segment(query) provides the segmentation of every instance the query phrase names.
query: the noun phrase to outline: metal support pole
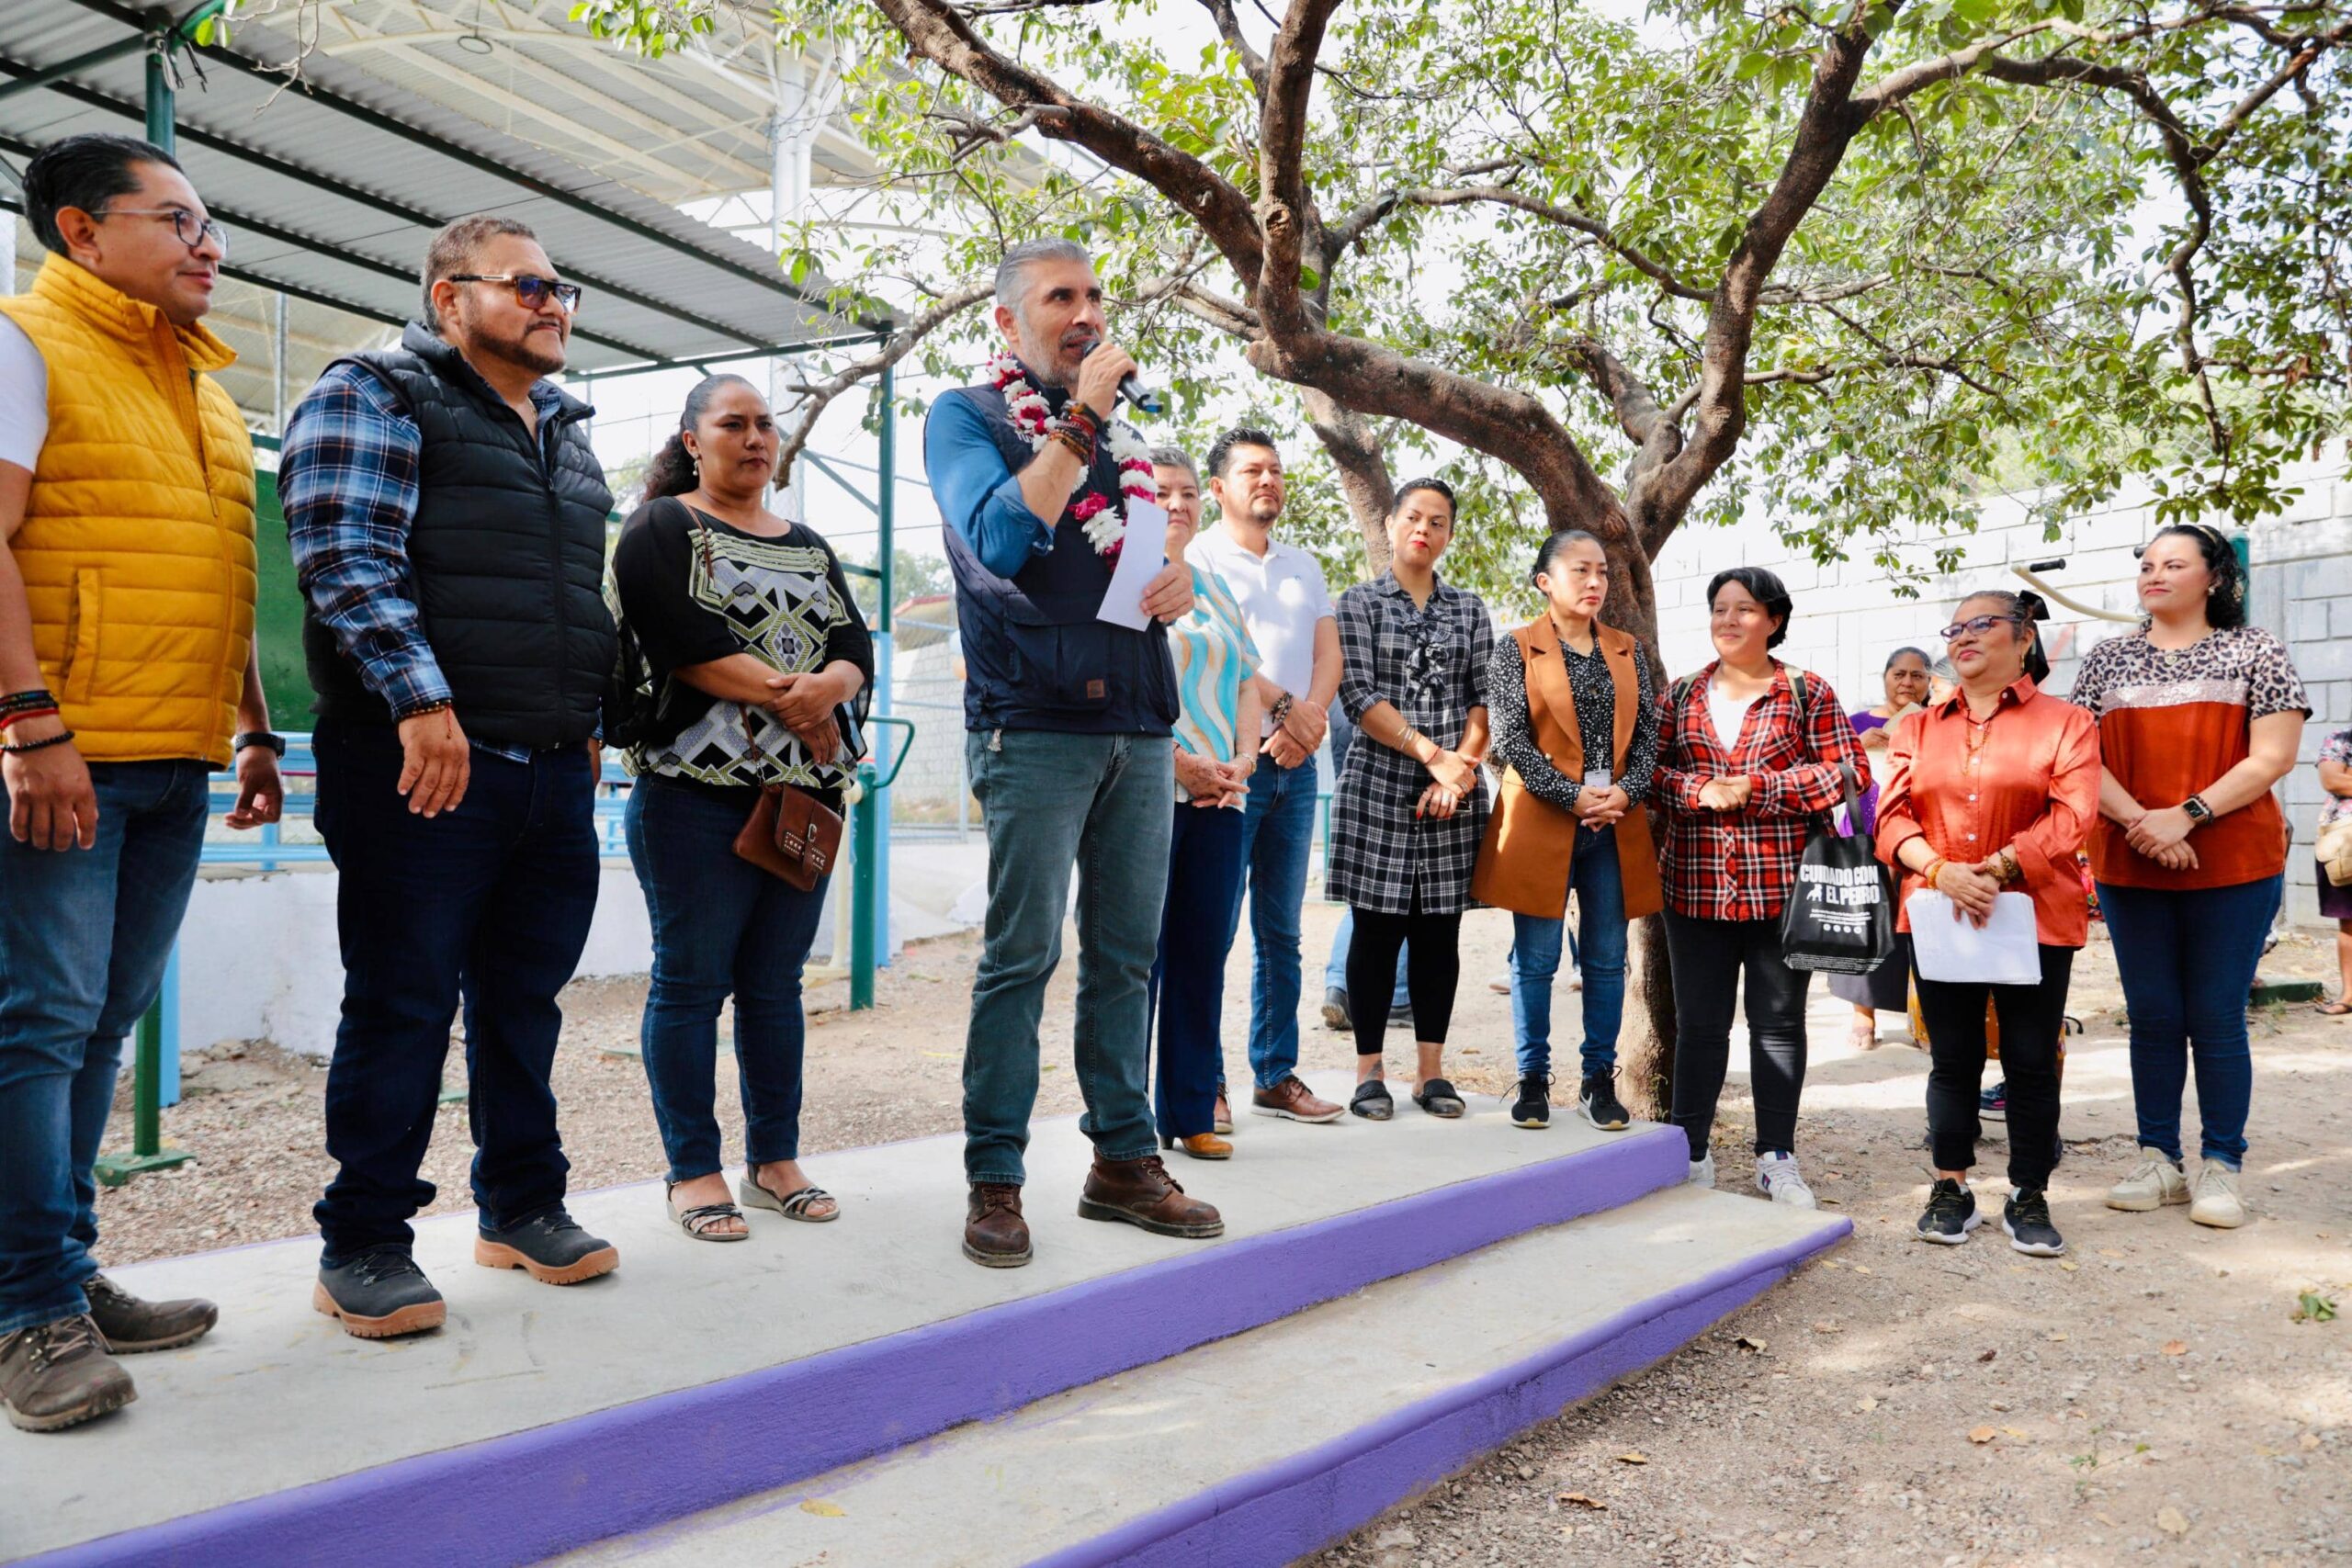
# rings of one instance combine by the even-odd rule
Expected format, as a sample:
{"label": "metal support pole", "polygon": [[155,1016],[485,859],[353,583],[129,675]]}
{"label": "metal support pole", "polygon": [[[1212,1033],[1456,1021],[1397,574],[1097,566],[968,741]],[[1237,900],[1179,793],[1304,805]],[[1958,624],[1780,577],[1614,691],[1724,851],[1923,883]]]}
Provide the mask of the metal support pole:
{"label": "metal support pole", "polygon": [[167,153],[175,152],[175,97],[170,77],[169,52],[174,40],[170,29],[170,18],[161,13],[153,14],[161,23],[145,37],[147,48],[145,79],[146,140]]}
{"label": "metal support pole", "polygon": [[[885,367],[879,379],[880,404],[877,440],[876,506],[878,594],[875,629],[876,684],[871,711],[885,717],[892,714],[892,671],[894,648],[896,431],[895,367]],[[884,787],[876,792],[874,809],[877,818],[872,941],[877,964],[890,964],[890,791]],[[882,779],[896,776],[890,757],[893,726],[880,724],[876,728],[876,761]]]}
{"label": "metal support pole", "polygon": [[[160,1124],[164,1071],[164,1008],[175,999],[176,948],[166,974],[164,992],[138,1022],[134,1038],[133,1145],[130,1154],[101,1155],[94,1165],[94,1178],[104,1186],[121,1186],[140,1173],[175,1167],[194,1158],[187,1151],[163,1146]],[[174,1073],[174,1096],[176,1100],[176,1077]]]}
{"label": "metal support pole", "polygon": [[850,1010],[869,1010],[874,1005],[874,975],[875,965],[874,915],[879,835],[876,827],[881,803],[876,784],[879,776],[872,761],[861,762],[856,771],[861,795],[853,807],[852,829],[854,885],[850,976]]}
{"label": "metal support pole", "polygon": [[0,99],[44,87],[88,69],[148,47],[148,39],[142,36],[120,39],[60,63],[0,84]]}

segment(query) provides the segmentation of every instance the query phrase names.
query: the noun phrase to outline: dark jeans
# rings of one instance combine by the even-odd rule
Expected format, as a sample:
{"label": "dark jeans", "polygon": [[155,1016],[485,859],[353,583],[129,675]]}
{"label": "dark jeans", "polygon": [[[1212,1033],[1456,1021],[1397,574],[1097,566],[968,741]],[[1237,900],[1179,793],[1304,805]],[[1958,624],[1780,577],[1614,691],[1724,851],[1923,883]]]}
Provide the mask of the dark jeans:
{"label": "dark jeans", "polygon": [[1705,1156],[1727,1065],[1735,1001],[1743,971],[1758,1153],[1793,1153],[1797,1116],[1806,1065],[1805,997],[1810,972],[1791,969],[1782,959],[1779,919],[1736,921],[1682,916],[1669,909],[1665,916],[1677,1020],[1672,1090],[1672,1120],[1685,1131],[1693,1162]]}
{"label": "dark jeans", "polygon": [[1135,1160],[1156,1152],[1146,1086],[1149,1028],[1148,989],[1168,874],[1173,741],[1166,736],[1072,734],[1048,731],[970,731],[966,738],[968,774],[985,817],[989,853],[984,942],[968,1016],[963,1077],[967,1180],[1020,1185],[1040,1071],[1038,1030],[1046,990],[1059,959],[1072,873],[1078,871],[1077,923],[1080,945],[1072,1045],[1078,1084],[1086,1106],[1080,1125],[1104,1160]]}
{"label": "dark jeans", "polygon": [[2253,1077],[2245,1018],[2253,979],[2279,897],[2278,876],[2223,887],[2177,891],[2098,885],[2100,908],[2112,938],[2129,1020],[2132,1084],[2140,1145],[2181,1160],[2180,1111],[2185,1085],[2193,1058],[2201,1122],[2200,1156],[2236,1169],[2243,1164]]}
{"label": "dark jeans", "polygon": [[729,994],[734,998],[733,1045],[745,1125],[745,1157],[750,1166],[797,1159],[805,1032],[801,978],[826,900],[829,878],[807,893],[741,859],[731,849],[752,807],[650,774],[635,783],[624,815],[628,852],[646,897],[654,939],[651,980],[640,1033],[642,1054],[671,1181],[684,1181],[722,1169],[721,1135],[715,1111],[718,1013]]}
{"label": "dark jeans", "polygon": [[2041,979],[2037,986],[2019,986],[1933,981],[1921,977],[1915,982],[1932,1057],[1927,1100],[1933,1163],[1938,1170],[1967,1170],[1973,1166],[1979,1132],[1980,1090],[1986,1056],[1987,997],[1998,1020],[2010,1154],[2008,1175],[2012,1187],[2039,1189],[2047,1186],[2057,1145],[2060,1113],[2059,1055],[2074,949],[2044,944],[2039,948]]}
{"label": "dark jeans", "polygon": [[[1418,895],[1414,912],[1398,916],[1354,908],[1354,929],[1348,962],[1350,997],[1380,997],[1397,966],[1399,951],[1410,943],[1406,966],[1416,1041],[1442,1045],[1446,1040],[1459,980],[1458,938],[1462,914],[1430,915],[1418,912]],[[1359,1055],[1380,1055],[1388,1016],[1376,1003],[1370,1008],[1350,1007]]]}
{"label": "dark jeans", "polygon": [[1244,870],[1244,817],[1238,810],[1175,805],[1165,902],[1157,958],[1150,976],[1157,1046],[1155,1103],[1157,1126],[1163,1136],[1182,1137],[1212,1132],[1216,1097],[1221,1081],[1221,1022],[1224,970],[1235,932],[1234,909]]}
{"label": "dark jeans", "polygon": [[548,1076],[562,1021],[556,996],[572,976],[589,933],[600,878],[590,767],[584,746],[543,751],[522,762],[475,750],[463,804],[431,819],[411,812],[396,787],[403,753],[391,728],[328,722],[313,735],[318,771],[315,820],[339,871],[338,924],[346,989],[325,1095],[326,1147],[340,1168],[315,1210],[329,1268],[374,1245],[412,1243],[409,1218],[434,1199],[435,1189],[417,1174],[431,1137],[453,1015],[463,1001],[473,1144],[472,1191],[483,1224],[503,1228],[561,1202],[568,1174]]}
{"label": "dark jeans", "polygon": [[157,996],[195,878],[207,813],[207,767],[196,760],[90,764],[98,813],[96,845],[60,852],[34,849],[0,830],[0,1334],[82,1314],[88,1308],[83,1287],[98,1269],[89,1252],[97,1238],[92,1171],[114,1099],[121,1040]]}

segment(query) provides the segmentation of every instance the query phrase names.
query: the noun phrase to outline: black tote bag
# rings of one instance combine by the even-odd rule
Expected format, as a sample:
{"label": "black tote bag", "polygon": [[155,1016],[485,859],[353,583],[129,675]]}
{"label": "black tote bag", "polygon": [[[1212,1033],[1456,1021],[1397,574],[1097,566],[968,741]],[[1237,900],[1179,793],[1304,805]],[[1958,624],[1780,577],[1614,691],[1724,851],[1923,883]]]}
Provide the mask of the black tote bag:
{"label": "black tote bag", "polygon": [[[1870,838],[1838,836],[1825,815],[1815,829],[1801,855],[1794,884],[1783,910],[1781,931],[1784,962],[1794,970],[1864,976],[1874,971],[1895,952],[1896,919],[1892,882],[1886,868],[1876,859]],[[1849,821],[1853,818],[1859,793],[1852,768],[1841,764]]]}

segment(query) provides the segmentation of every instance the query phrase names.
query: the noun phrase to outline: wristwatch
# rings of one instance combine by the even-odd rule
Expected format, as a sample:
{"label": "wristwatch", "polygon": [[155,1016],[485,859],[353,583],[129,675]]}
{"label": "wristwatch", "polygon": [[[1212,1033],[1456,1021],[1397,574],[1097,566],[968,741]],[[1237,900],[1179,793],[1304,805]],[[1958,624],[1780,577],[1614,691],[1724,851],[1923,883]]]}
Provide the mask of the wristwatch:
{"label": "wristwatch", "polygon": [[2211,823],[2215,818],[2215,814],[2200,795],[2193,795],[2183,801],[2181,808],[2189,818],[2193,825],[2199,826]]}
{"label": "wristwatch", "polygon": [[239,733],[232,739],[232,752],[241,751],[250,746],[266,747],[281,759],[285,754],[288,746],[282,736],[268,730]]}

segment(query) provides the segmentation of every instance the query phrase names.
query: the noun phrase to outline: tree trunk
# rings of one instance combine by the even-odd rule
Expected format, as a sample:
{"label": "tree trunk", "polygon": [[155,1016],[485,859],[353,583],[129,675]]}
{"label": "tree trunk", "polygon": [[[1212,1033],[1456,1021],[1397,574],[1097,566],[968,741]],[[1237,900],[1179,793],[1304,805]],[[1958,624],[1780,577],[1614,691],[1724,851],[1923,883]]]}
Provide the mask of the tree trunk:
{"label": "tree trunk", "polygon": [[1670,1110],[1676,1016],[1662,917],[1654,915],[1633,921],[1629,934],[1625,1007],[1618,1041],[1619,1089],[1629,1110],[1639,1119],[1665,1122]]}
{"label": "tree trunk", "polygon": [[1340,488],[1365,544],[1368,579],[1377,577],[1388,566],[1389,553],[1385,525],[1395,502],[1394,486],[1377,429],[1371,419],[1341,405],[1322,390],[1309,387],[1300,389],[1311,425],[1337,469]]}

